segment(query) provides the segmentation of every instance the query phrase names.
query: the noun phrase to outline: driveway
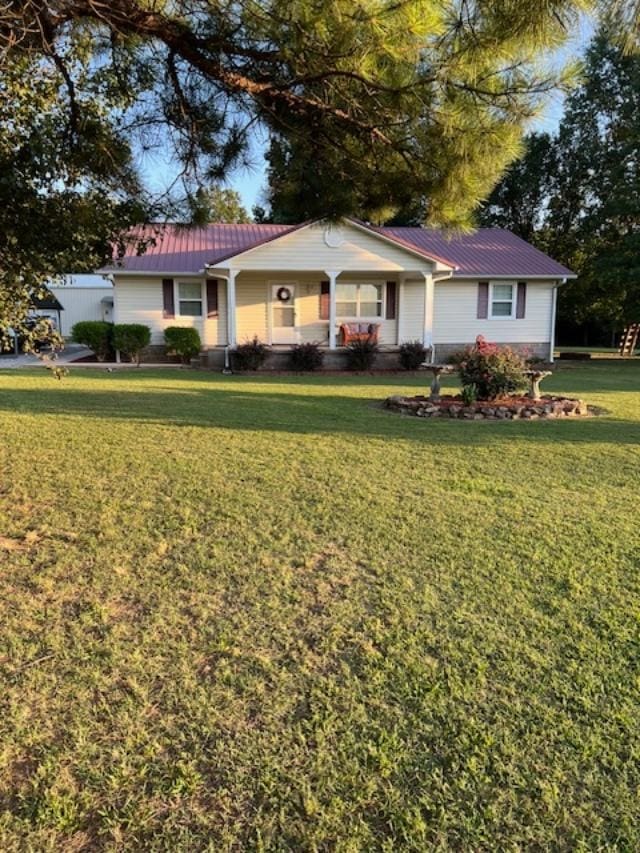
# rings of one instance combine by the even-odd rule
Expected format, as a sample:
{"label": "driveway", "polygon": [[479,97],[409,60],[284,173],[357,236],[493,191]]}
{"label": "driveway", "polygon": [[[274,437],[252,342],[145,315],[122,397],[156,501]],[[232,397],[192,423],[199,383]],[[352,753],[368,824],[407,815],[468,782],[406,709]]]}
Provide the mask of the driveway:
{"label": "driveway", "polygon": [[[0,369],[44,366],[43,358],[30,354],[21,354],[17,356],[11,355],[0,355]],[[79,344],[68,344],[61,352],[57,353],[55,360],[55,364],[60,365],[68,363],[76,359],[92,354],[92,351],[86,347]],[[49,357],[49,353],[44,353],[44,361],[50,364]]]}

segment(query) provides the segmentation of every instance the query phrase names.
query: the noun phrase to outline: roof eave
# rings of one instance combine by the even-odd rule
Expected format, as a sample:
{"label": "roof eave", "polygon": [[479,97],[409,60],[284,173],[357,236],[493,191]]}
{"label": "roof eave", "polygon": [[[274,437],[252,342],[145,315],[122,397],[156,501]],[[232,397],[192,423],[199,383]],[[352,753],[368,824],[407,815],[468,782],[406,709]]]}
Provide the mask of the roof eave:
{"label": "roof eave", "polygon": [[578,278],[577,274],[563,272],[559,272],[543,274],[531,274],[526,272],[508,273],[477,272],[475,273],[454,273],[454,279],[467,279],[471,280],[484,279],[512,279],[533,280],[545,280],[574,279]]}
{"label": "roof eave", "polygon": [[164,275],[174,277],[201,277],[206,275],[206,267],[196,271],[179,271],[163,269],[153,270],[132,270],[125,267],[103,267],[96,270],[96,274],[105,275],[123,275],[139,277]]}

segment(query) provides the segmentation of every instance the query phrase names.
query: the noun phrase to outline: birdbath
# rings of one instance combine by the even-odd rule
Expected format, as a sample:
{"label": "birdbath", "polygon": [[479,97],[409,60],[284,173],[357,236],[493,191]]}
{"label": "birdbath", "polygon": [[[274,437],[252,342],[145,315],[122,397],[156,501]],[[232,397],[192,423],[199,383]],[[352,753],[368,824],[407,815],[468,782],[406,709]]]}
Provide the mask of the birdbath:
{"label": "birdbath", "polygon": [[432,373],[433,377],[429,399],[430,401],[435,402],[440,401],[440,376],[443,374],[449,374],[455,371],[456,368],[451,364],[433,363],[425,362],[420,365],[422,369],[428,370]]}
{"label": "birdbath", "polygon": [[524,371],[524,374],[530,379],[530,388],[528,394],[529,397],[534,400],[538,400],[541,398],[540,383],[543,379],[552,374],[553,371],[533,369]]}

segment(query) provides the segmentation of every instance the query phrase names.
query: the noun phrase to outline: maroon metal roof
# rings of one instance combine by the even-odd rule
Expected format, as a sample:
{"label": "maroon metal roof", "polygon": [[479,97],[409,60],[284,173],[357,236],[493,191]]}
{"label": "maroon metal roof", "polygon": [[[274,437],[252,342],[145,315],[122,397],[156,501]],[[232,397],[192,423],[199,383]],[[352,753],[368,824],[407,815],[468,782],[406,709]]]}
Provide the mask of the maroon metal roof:
{"label": "maroon metal roof", "polygon": [[553,278],[574,275],[571,271],[511,232],[498,228],[482,228],[466,234],[453,234],[438,230],[410,227],[385,227],[373,229],[388,237],[392,237],[422,251],[445,259],[453,266],[457,275],[500,276],[549,276]]}
{"label": "maroon metal roof", "polygon": [[[185,273],[199,273],[208,265],[215,265],[248,249],[256,247],[302,227],[305,223],[298,225],[252,224],[213,224],[200,228],[190,228],[174,225],[147,225],[130,233],[133,240],[124,257],[116,266],[125,271],[174,274]],[[515,235],[502,229],[480,229],[468,234],[455,234],[437,230],[417,227],[378,227],[357,223],[424,257],[443,261],[454,268],[457,275],[482,276],[548,276],[554,278],[572,275],[569,270]],[[142,255],[136,255],[135,240],[152,237],[153,241]]]}

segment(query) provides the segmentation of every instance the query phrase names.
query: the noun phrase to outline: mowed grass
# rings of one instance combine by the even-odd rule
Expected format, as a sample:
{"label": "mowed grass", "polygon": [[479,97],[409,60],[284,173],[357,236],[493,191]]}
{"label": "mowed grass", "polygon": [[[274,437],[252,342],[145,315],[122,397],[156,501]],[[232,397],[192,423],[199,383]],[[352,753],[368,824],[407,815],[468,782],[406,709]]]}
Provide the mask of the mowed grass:
{"label": "mowed grass", "polygon": [[609,411],[605,417],[571,421],[494,423],[428,421],[389,414],[376,405],[387,395],[425,386],[424,377],[231,377],[186,371],[75,371],[59,383],[42,371],[0,372],[0,732],[0,849],[8,851],[397,851],[636,850],[640,848],[640,532],[638,509],[640,364],[601,363],[558,370],[544,389],[577,394]]}

